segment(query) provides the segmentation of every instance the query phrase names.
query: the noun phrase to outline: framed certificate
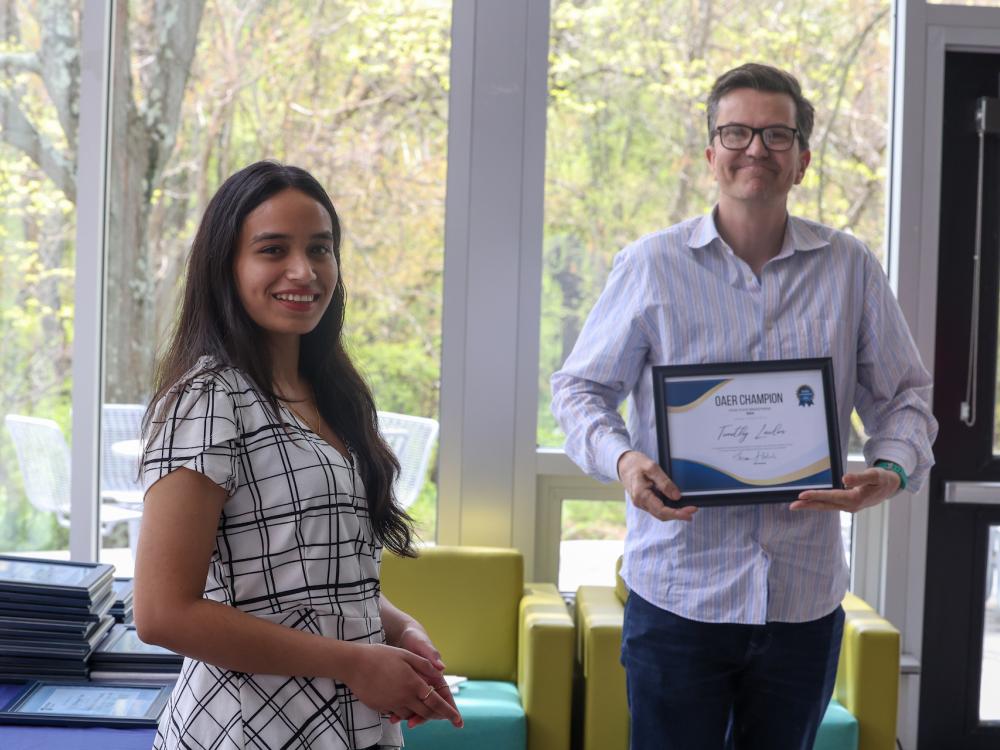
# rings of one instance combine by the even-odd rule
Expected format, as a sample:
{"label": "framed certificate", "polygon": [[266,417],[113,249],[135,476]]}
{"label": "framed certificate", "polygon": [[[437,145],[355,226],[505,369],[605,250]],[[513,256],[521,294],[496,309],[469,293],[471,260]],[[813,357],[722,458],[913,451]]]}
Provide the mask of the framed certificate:
{"label": "framed certificate", "polygon": [[106,615],[100,622],[95,624],[83,639],[68,637],[61,637],[48,631],[36,631],[27,635],[19,635],[11,637],[9,633],[0,630],[0,652],[5,656],[32,656],[50,658],[70,658],[75,657],[79,660],[86,660],[111,629],[115,619]]}
{"label": "framed certificate", "polygon": [[[33,613],[29,616],[9,616],[0,611],[0,632],[3,636],[12,635],[19,635],[28,632],[37,632],[43,634],[74,635],[83,639],[94,627],[96,623],[83,620],[60,620],[50,619],[43,613]],[[20,615],[26,614],[19,611]]]}
{"label": "framed certificate", "polygon": [[[90,622],[97,622],[110,610],[115,601],[113,591],[109,585],[102,595],[91,604],[77,599],[75,603],[71,600],[61,600],[56,596],[41,597],[0,591],[4,598],[0,602],[0,616],[14,616],[43,613],[46,618],[66,620],[80,620]],[[62,606],[67,603],[71,606]]]}
{"label": "framed certificate", "polygon": [[12,703],[0,713],[0,723],[66,726],[154,727],[170,695],[171,687],[145,684],[34,681],[27,683]]}
{"label": "framed certificate", "polygon": [[794,501],[802,490],[841,488],[842,460],[831,358],[820,358],[702,365],[654,366],[653,372],[659,464],[683,492],[681,501],[663,500],[670,507],[727,505]]}
{"label": "framed certificate", "polygon": [[38,594],[61,597],[65,601],[77,599],[91,600],[95,594],[103,595],[102,588],[112,580],[113,566],[106,564],[32,559],[0,554],[0,591],[15,594]]}
{"label": "framed certificate", "polygon": [[134,625],[126,625],[116,624],[107,637],[96,649],[94,659],[99,660],[103,663],[149,663],[165,665],[175,665],[179,669],[183,661],[183,656],[159,646],[145,643],[139,639]]}

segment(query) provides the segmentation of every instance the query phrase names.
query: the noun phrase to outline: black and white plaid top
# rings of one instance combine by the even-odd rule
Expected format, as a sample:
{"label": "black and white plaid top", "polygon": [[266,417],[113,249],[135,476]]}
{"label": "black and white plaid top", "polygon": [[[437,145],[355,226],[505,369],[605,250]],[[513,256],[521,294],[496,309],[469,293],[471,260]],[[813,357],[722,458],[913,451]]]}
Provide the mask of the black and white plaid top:
{"label": "black and white plaid top", "polygon": [[[203,357],[175,390],[180,396],[157,424],[163,426],[152,442],[145,440],[142,468],[144,488],[181,466],[204,474],[227,491],[203,596],[281,625],[335,638],[375,644],[385,642],[378,607],[381,546],[373,536],[363,483],[351,461],[304,425],[283,406],[279,425],[268,411],[264,397],[244,373],[231,367],[212,372],[212,360]],[[237,673],[187,658],[160,724],[153,748],[288,748],[326,750],[403,746],[400,728],[357,700],[347,686],[328,678],[309,678]]]}

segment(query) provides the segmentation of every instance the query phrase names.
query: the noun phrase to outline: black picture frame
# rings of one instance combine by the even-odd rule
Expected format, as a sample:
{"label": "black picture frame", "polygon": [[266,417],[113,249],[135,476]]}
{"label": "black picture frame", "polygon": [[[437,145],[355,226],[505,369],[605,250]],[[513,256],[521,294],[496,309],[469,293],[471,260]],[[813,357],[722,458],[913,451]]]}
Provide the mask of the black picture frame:
{"label": "black picture frame", "polygon": [[[684,378],[703,377],[723,379],[748,374],[800,372],[820,373],[825,411],[826,435],[830,461],[830,486],[824,489],[842,489],[843,462],[832,358],[816,358],[733,362],[687,365],[657,365],[652,368],[653,388],[659,463],[670,478],[674,479],[671,439],[667,403],[671,381]],[[672,501],[661,495],[665,506],[679,508],[690,506],[709,507],[769,503],[784,503],[794,501],[802,490],[786,484],[759,490],[743,490],[736,492],[721,486],[718,493],[683,497],[684,487],[677,481],[683,495],[680,501]]]}
{"label": "black picture frame", "polygon": [[29,558],[0,554],[0,592],[11,595],[59,597],[64,606],[72,606],[74,600],[86,605],[93,602],[96,594],[102,599],[105,595],[104,588],[110,585],[114,570],[110,564]]}
{"label": "black picture frame", "polygon": [[[24,681],[20,694],[6,707],[0,711],[0,724],[12,724],[66,727],[103,727],[122,728],[155,727],[170,695],[171,686],[137,682],[89,682],[79,681],[71,682],[52,680]],[[98,712],[84,714],[37,710],[36,703],[45,698],[47,692],[59,691],[63,696],[71,695],[73,691],[79,691],[81,698],[89,691],[101,691],[106,694],[117,692],[124,694],[141,690],[147,699],[144,711],[127,716]]]}
{"label": "black picture frame", "polygon": [[106,615],[102,620],[94,625],[84,638],[65,637],[45,631],[38,631],[26,636],[18,635],[12,636],[0,630],[0,653],[11,657],[74,658],[85,660],[105,638],[114,624],[114,619]]}
{"label": "black picture frame", "polygon": [[27,596],[9,592],[0,592],[0,616],[13,617],[31,615],[41,615],[45,618],[56,620],[75,620],[85,622],[97,622],[109,612],[115,601],[113,590],[109,586],[97,599],[89,603],[83,600],[62,601],[58,596]]}
{"label": "black picture frame", "polygon": [[19,634],[28,629],[37,632],[40,637],[46,637],[48,633],[55,637],[60,637],[64,635],[72,635],[83,639],[91,631],[99,620],[71,619],[51,619],[46,612],[25,617],[23,612],[19,612],[19,616],[11,616],[0,612],[0,632],[5,633]]}
{"label": "black picture frame", "polygon": [[163,647],[142,642],[138,638],[136,626],[132,625],[115,624],[104,640],[95,648],[94,657],[104,663],[117,663],[128,664],[139,662],[164,665],[168,666],[175,665],[179,667],[183,660],[182,656]]}

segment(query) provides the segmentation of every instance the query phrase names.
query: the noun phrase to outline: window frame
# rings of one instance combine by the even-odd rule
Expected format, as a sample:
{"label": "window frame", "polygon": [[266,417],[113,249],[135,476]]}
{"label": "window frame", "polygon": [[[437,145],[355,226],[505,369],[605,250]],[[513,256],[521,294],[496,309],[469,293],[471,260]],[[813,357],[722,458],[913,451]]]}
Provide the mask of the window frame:
{"label": "window frame", "polygon": [[77,184],[97,186],[99,190],[78,190],[77,209],[71,406],[72,420],[70,491],[70,559],[84,561],[97,560],[100,547],[99,520],[99,462],[100,406],[103,394],[102,339],[104,311],[104,249],[106,245],[106,190],[108,166],[108,134],[112,60],[111,43],[114,8],[113,0],[83,0],[80,23],[81,31],[79,122],[77,157]]}

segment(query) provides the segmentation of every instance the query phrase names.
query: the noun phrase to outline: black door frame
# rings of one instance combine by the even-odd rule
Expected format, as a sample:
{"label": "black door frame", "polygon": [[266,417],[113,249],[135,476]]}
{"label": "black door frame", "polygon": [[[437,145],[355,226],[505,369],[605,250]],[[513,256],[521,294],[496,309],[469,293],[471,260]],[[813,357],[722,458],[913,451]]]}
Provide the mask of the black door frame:
{"label": "black door frame", "polygon": [[1000,158],[1000,137],[987,137],[979,320],[976,423],[970,427],[960,421],[960,406],[965,397],[971,319],[978,141],[973,120],[977,96],[1000,96],[1000,54],[951,50],[945,55],[945,92],[942,133],[934,410],[941,427],[935,447],[936,464],[930,480],[920,699],[919,747],[976,750],[1000,747],[1000,722],[984,725],[978,721],[980,667],[982,656],[988,525],[1000,525],[1000,505],[951,504],[945,501],[947,482],[1000,482],[1000,458],[993,455],[993,441],[1000,287]]}

